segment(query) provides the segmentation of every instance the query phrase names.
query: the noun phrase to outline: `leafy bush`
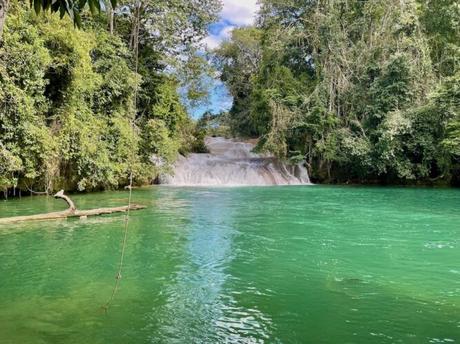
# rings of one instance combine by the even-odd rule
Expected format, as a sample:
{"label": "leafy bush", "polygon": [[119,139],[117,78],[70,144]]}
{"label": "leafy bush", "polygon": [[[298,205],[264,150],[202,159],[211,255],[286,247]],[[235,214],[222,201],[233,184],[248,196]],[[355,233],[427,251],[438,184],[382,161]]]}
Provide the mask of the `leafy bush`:
{"label": "leafy bush", "polygon": [[[0,49],[0,189],[15,187],[54,190],[61,188],[69,190],[87,190],[117,188],[127,184],[131,171],[137,183],[150,182],[173,162],[185,140],[184,136],[188,118],[177,93],[177,84],[172,76],[164,77],[161,71],[153,71],[145,77],[134,72],[132,54],[121,37],[108,33],[103,25],[95,21],[83,30],[76,30],[69,18],[60,19],[57,15],[36,16],[23,4],[13,0]],[[135,108],[136,87],[141,86],[140,95],[149,87],[153,81],[157,82],[149,94],[151,100],[146,108]],[[156,155],[165,163],[156,167],[151,158]],[[149,71],[144,68],[139,68],[143,72]]]}

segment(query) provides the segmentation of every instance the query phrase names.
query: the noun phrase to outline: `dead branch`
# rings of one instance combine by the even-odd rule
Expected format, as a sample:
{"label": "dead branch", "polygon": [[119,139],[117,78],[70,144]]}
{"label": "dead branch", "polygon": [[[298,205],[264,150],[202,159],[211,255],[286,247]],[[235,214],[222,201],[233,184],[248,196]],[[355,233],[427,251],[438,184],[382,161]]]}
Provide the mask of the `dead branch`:
{"label": "dead branch", "polygon": [[145,206],[136,204],[132,204],[129,206],[125,206],[106,208],[101,208],[86,210],[78,210],[73,201],[69,197],[65,195],[63,189],[54,195],[55,198],[59,198],[64,200],[69,206],[67,210],[42,214],[12,217],[0,218],[0,224],[11,224],[20,222],[65,219],[71,217],[83,217],[100,215],[116,213],[121,212],[125,212],[129,210],[138,210],[146,208]]}

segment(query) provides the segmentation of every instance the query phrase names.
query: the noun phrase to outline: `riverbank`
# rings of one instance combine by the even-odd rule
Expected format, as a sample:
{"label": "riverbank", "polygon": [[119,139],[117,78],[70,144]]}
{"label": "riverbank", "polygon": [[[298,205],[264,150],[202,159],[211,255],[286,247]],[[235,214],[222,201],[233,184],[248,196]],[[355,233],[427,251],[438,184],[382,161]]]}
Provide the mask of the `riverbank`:
{"label": "riverbank", "polygon": [[[449,188],[457,189],[460,188],[460,183],[451,184],[446,181],[417,181],[410,183],[407,182],[403,183],[391,183],[378,180],[362,182],[358,181],[336,182],[332,182],[322,181],[311,177],[311,183],[319,185],[330,186],[376,187],[389,188],[395,187],[398,188],[438,188],[442,189]],[[27,190],[16,189],[15,191],[11,188],[6,195],[4,190],[0,192],[0,200],[18,199],[31,197],[31,198],[45,195],[47,194],[42,194],[38,195]],[[125,190],[125,186],[118,189],[104,189],[88,191],[83,191],[73,190],[67,191],[68,194],[73,195],[97,194],[101,192],[117,191],[121,191]],[[132,188],[137,189],[160,185],[159,181],[154,183],[139,185]],[[46,196],[52,196],[50,193]],[[250,187],[248,184],[246,187]]]}
{"label": "riverbank", "polygon": [[[460,170],[447,179],[439,178],[426,178],[418,180],[403,180],[390,176],[370,177],[361,179],[353,178],[347,179],[344,171],[332,169],[330,178],[322,174],[318,175],[314,164],[299,163],[291,164],[275,157],[271,154],[263,154],[254,152],[260,139],[254,138],[229,138],[214,136],[204,138],[208,153],[189,153],[185,156],[181,154],[169,168],[163,168],[164,172],[160,175],[153,175],[149,178],[145,176],[139,181],[151,180],[151,183],[138,183],[137,187],[155,184],[171,184],[195,186],[217,185],[240,186],[262,185],[305,184],[311,183],[326,185],[381,186],[434,187],[460,187]],[[45,193],[27,188],[9,188],[0,192],[4,199],[15,197],[31,196]],[[112,187],[107,189],[100,187],[89,191],[117,190]],[[69,193],[80,193],[76,188],[65,191]],[[155,159],[151,159],[150,169],[155,169],[154,163]],[[179,174],[176,178],[173,173]],[[126,186],[120,186],[120,190]]]}

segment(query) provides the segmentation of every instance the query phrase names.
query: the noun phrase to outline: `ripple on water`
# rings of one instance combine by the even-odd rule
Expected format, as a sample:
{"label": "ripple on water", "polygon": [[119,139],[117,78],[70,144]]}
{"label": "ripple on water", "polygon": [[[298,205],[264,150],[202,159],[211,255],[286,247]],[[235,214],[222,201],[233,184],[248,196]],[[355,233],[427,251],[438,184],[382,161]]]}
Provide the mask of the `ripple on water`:
{"label": "ripple on water", "polygon": [[[244,188],[224,189],[160,188],[136,190],[133,195],[136,202],[149,205],[148,209],[132,214],[122,282],[111,310],[104,316],[100,308],[111,294],[119,257],[124,217],[113,216],[12,226],[0,229],[0,342],[22,343],[35,342],[79,343],[83,342],[120,344],[129,342],[144,343],[324,343],[417,343],[421,342],[446,343],[460,340],[460,292],[458,239],[460,235],[460,194],[452,190],[327,187]],[[42,198],[24,199],[24,203],[1,202],[0,214],[34,213],[57,206]],[[126,194],[114,192],[75,197],[88,209],[103,203],[124,202]]]}

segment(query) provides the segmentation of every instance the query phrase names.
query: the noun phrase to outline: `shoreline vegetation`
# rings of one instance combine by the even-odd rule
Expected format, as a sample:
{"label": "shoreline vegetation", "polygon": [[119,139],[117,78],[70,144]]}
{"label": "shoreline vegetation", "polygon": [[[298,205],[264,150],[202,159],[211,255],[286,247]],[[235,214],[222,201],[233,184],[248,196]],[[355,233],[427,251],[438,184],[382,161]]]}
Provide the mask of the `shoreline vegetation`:
{"label": "shoreline vegetation", "polygon": [[233,134],[260,137],[259,149],[273,152],[278,156],[296,161],[304,160],[309,167],[312,180],[324,183],[433,184],[460,185],[460,11],[457,0],[435,1],[416,0],[330,1],[263,0],[255,25],[233,30],[230,39],[222,44],[215,52],[222,71],[222,78],[234,98],[233,107],[222,120]]}
{"label": "shoreline vegetation", "polygon": [[[455,0],[433,1],[424,0],[328,1],[319,0],[310,2],[262,0],[255,25],[234,29],[229,38],[213,51],[203,50],[201,43],[212,23],[216,22],[222,5],[219,0],[141,2],[130,0],[110,11],[82,9],[78,29],[70,17],[45,11],[37,15],[25,2],[10,0],[0,43],[0,193],[7,197],[43,192],[50,194],[62,189],[72,193],[124,188],[132,172],[135,185],[150,185],[163,173],[170,173],[179,154],[206,152],[204,137],[211,135],[258,140],[257,151],[268,152],[293,164],[305,163],[313,183],[338,184],[460,186],[460,10]],[[207,101],[207,80],[217,71],[233,97],[233,106],[228,113],[214,114],[206,113],[198,121],[191,118],[188,105]],[[138,31],[138,41],[132,35]],[[138,67],[135,57],[138,50]]]}
{"label": "shoreline vegetation", "polygon": [[[105,11],[82,10],[80,28],[76,28],[70,17],[44,11],[38,14],[25,1],[10,0],[0,45],[0,192],[11,194],[20,189],[23,195],[33,190],[51,194],[61,189],[68,191],[90,191],[121,188],[129,184],[129,177],[132,172],[135,185],[150,184],[161,172],[167,172],[179,153],[186,154],[197,145],[194,121],[188,116],[184,102],[201,102],[206,96],[200,78],[207,68],[206,60],[196,54],[197,44],[207,33],[207,26],[216,20],[221,7],[219,0],[199,1],[163,1],[151,2],[127,1],[114,12],[112,33]],[[138,44],[133,41],[132,33],[139,31]]]}

